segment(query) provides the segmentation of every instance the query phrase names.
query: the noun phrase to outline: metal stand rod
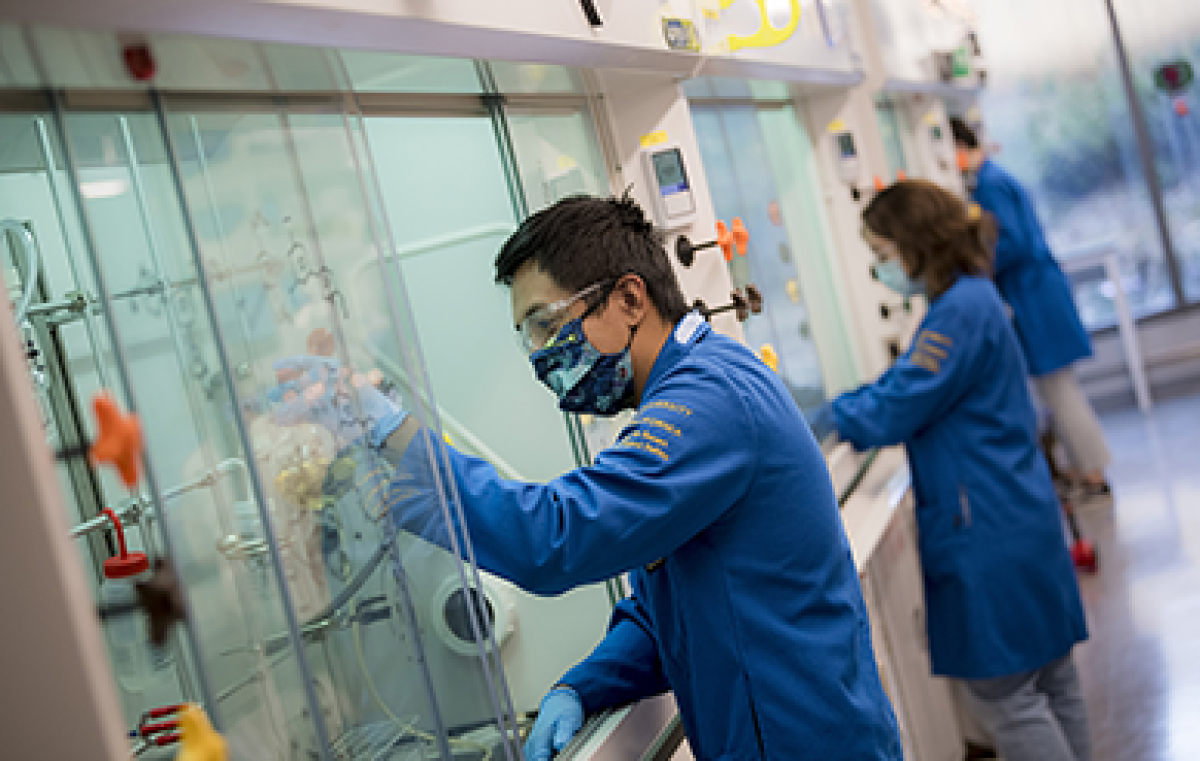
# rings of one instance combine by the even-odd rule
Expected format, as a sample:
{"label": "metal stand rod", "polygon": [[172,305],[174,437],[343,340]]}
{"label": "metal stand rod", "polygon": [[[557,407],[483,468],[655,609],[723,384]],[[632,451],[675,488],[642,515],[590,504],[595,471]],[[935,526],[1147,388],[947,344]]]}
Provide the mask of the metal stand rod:
{"label": "metal stand rod", "polygon": [[1152,401],[1137,333],[1137,329],[1120,274],[1118,263],[1115,256],[1110,253],[1104,256],[1104,265],[1106,276],[1114,289],[1113,301],[1118,321],[1118,331],[1123,347],[1126,361],[1131,377],[1139,408],[1144,413],[1151,409]]}

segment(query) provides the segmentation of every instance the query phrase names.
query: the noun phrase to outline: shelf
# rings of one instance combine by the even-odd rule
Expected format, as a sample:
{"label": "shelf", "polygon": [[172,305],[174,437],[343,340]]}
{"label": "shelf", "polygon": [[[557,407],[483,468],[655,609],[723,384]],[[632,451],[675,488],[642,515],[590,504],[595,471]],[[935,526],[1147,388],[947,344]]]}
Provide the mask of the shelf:
{"label": "shelf", "polygon": [[979,96],[985,89],[983,85],[969,86],[964,86],[935,82],[893,79],[888,79],[883,83],[882,90],[885,94],[908,95],[924,95],[946,99],[970,99]]}

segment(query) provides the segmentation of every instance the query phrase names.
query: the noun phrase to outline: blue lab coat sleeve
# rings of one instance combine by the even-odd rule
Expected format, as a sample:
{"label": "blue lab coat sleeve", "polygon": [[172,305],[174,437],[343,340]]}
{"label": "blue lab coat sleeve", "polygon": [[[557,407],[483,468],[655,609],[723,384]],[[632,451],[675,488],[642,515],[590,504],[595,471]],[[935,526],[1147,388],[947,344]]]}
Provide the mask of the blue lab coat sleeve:
{"label": "blue lab coat sleeve", "polygon": [[896,445],[908,441],[953,408],[969,387],[971,370],[981,342],[973,334],[975,320],[970,310],[959,304],[942,303],[934,305],[909,351],[875,382],[839,396],[832,404],[833,417],[839,436],[859,449]]}
{"label": "blue lab coat sleeve", "polygon": [[992,182],[981,182],[974,192],[973,199],[982,209],[993,215],[999,228],[999,235],[994,254],[994,275],[999,278],[1016,266],[1020,266],[1022,259],[1031,259],[1035,244],[1030,238],[1028,226],[1022,221],[1020,200],[1010,185],[997,181]]}
{"label": "blue lab coat sleeve", "polygon": [[[659,383],[613,446],[600,453],[592,466],[576,469],[544,484],[503,479],[489,462],[432,443],[435,437],[420,434],[402,455],[390,492],[388,510],[397,528],[420,534],[444,547],[450,544],[446,517],[457,529],[461,515],[479,566],[537,594],[559,594],[577,586],[598,582],[669,555],[729,510],[748,489],[754,468],[756,434],[744,401],[725,376],[711,367],[683,366]],[[435,486],[435,480],[452,486],[462,510],[442,511]]]}
{"label": "blue lab coat sleeve", "polygon": [[1063,368],[1091,354],[1090,339],[1074,304],[1071,285],[1054,258],[1047,242],[1031,198],[1017,180],[989,160],[980,169],[973,199],[982,208],[993,215],[1000,229],[994,260],[994,278],[997,289],[1011,308],[1013,322],[1029,373],[1034,376],[1041,376]]}
{"label": "blue lab coat sleeve", "polygon": [[635,595],[618,603],[611,618],[607,635],[585,660],[566,673],[559,682],[572,686],[580,696],[588,714],[613,706],[626,704],[668,691],[670,687],[663,670],[653,626],[635,590]]}

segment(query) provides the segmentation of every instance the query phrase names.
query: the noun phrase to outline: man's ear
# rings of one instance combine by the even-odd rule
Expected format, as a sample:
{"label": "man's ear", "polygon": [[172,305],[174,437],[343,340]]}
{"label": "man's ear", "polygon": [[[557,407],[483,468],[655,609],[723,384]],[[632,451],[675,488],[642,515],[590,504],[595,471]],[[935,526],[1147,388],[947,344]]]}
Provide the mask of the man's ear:
{"label": "man's ear", "polygon": [[625,315],[634,323],[640,323],[649,309],[650,305],[648,290],[644,281],[641,277],[631,274],[626,276],[618,286],[619,299],[620,307]]}

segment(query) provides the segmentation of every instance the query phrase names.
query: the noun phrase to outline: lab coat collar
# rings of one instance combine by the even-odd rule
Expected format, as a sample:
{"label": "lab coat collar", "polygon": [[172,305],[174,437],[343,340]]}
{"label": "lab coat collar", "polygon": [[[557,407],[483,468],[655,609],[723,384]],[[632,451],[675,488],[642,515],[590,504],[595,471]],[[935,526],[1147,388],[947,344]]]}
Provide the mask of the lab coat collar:
{"label": "lab coat collar", "polygon": [[692,311],[678,322],[656,358],[642,393],[643,400],[649,396],[659,379],[691,351],[695,345],[711,332],[711,326],[698,311]]}

